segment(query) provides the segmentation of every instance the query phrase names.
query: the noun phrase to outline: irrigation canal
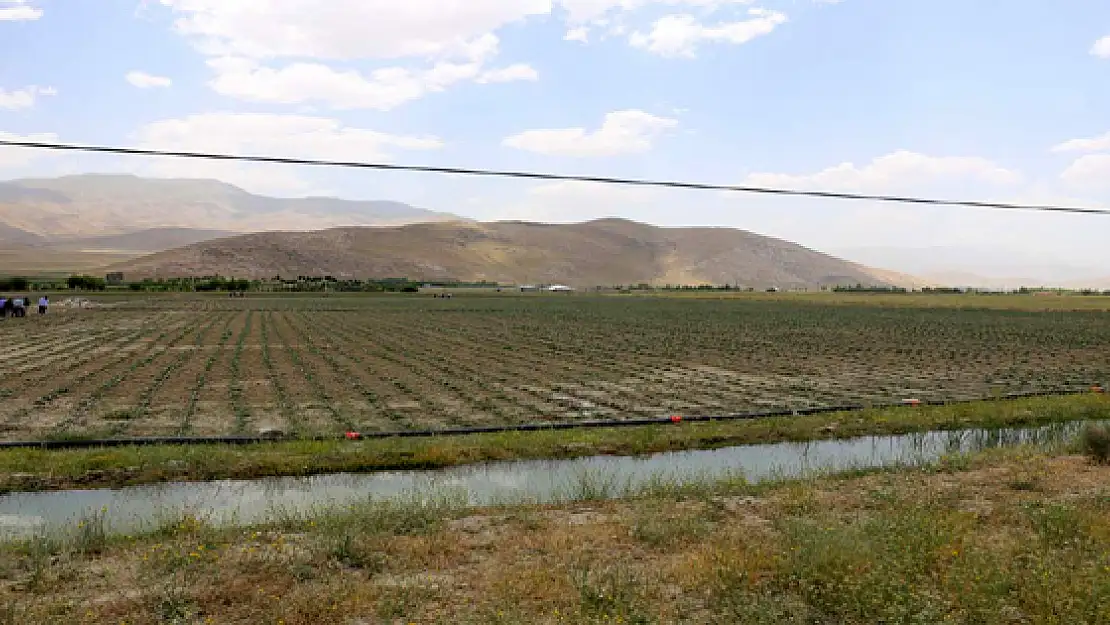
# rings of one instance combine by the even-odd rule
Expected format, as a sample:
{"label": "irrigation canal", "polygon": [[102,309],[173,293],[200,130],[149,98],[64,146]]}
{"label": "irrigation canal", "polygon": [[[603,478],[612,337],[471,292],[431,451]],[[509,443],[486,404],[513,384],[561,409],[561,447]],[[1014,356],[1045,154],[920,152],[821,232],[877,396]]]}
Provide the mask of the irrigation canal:
{"label": "irrigation canal", "polygon": [[626,496],[653,483],[711,479],[741,475],[749,481],[801,476],[814,471],[829,471],[933,462],[945,454],[1024,444],[1047,445],[1076,436],[1084,422],[1068,422],[1035,428],[943,431],[890,436],[739,446],[709,450],[669,452],[637,457],[593,456],[573,459],[503,462],[443,469],[197,482],[176,482],[120,488],[6,494],[0,497],[0,540],[71,528],[88,515],[103,514],[111,532],[137,532],[189,514],[215,524],[250,524],[280,517],[299,516],[374,499],[409,497],[458,496],[475,506],[515,503],[552,503],[572,499],[585,488],[604,498]]}

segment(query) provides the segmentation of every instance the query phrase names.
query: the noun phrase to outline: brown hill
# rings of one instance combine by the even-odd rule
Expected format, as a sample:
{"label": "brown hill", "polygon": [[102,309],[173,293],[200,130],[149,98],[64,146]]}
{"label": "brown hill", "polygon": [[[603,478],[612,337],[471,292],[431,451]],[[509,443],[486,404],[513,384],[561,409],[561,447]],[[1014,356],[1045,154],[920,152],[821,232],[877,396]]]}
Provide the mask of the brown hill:
{"label": "brown hill", "polygon": [[45,249],[62,252],[71,251],[116,251],[130,254],[134,257],[225,237],[241,234],[233,232],[217,230],[182,228],[152,228],[124,234],[49,240],[39,246]]}
{"label": "brown hill", "polygon": [[319,197],[297,198],[274,198],[252,194],[237,187],[214,180],[148,179],[127,175],[81,175],[46,179],[25,179],[0,183],[0,235],[12,240],[18,234],[23,242],[34,235],[49,240],[125,234],[152,229],[178,230],[189,229],[247,232],[282,230],[309,230],[344,225],[393,225],[429,221],[459,220],[456,216],[416,208],[399,202],[379,201],[355,201]]}
{"label": "brown hill", "polygon": [[43,237],[0,222],[0,244],[16,246],[30,245],[44,241]]}
{"label": "brown hill", "polygon": [[418,224],[385,228],[339,228],[313,232],[277,232],[243,235],[200,243],[136,259],[113,267],[130,278],[211,275],[260,278],[275,276],[324,275],[346,278],[404,277],[421,280],[486,280],[504,283],[562,283],[577,286],[641,283],[664,284],[730,283],[758,287],[812,287],[831,284],[889,284],[861,266],[787,242],[735,229],[717,228],[661,228],[619,219],[605,219],[576,224],[558,225],[517,222],[476,223],[464,222]]}

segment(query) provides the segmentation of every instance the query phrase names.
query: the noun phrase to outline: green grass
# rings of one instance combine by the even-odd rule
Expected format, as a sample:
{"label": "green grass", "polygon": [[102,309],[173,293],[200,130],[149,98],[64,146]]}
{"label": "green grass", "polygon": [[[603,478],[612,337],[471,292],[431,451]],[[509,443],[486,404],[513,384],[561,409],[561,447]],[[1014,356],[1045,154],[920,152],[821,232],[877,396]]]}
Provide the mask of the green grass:
{"label": "green grass", "polygon": [[[357,441],[294,441],[246,445],[155,446],[62,450],[16,449],[0,451],[0,491],[57,489],[75,486],[142,484],[173,480],[203,480],[405,469],[427,469],[502,460],[578,457],[597,454],[633,455],[685,449],[701,449],[737,445],[839,438],[866,435],[887,435],[926,431],[1042,425],[1069,421],[1110,419],[1110,397],[1094,395],[984,402],[938,407],[901,408],[753,420],[619,428],[506,433],[419,439],[384,439]],[[593,484],[594,489],[605,489],[605,484]]]}

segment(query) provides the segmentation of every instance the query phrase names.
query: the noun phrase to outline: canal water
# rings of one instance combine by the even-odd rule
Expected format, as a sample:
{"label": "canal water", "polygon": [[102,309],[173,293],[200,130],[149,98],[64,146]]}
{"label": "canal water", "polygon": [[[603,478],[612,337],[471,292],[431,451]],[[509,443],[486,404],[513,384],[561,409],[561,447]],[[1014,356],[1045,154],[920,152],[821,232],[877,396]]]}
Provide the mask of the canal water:
{"label": "canal water", "polygon": [[1085,423],[1073,422],[1028,429],[965,430],[834,440],[738,446],[717,449],[659,453],[646,456],[594,456],[571,459],[503,462],[435,470],[404,471],[196,482],[176,482],[111,489],[71,490],[0,495],[0,538],[9,539],[70,528],[91,515],[100,515],[111,531],[125,533],[151,527],[187,514],[213,524],[248,524],[284,516],[302,516],[333,507],[392,498],[451,494],[476,506],[521,502],[548,503],[572,499],[587,491],[594,497],[621,497],[649,485],[741,476],[750,482],[801,476],[816,472],[932,463],[944,455],[1017,445],[1049,445],[1075,436]]}

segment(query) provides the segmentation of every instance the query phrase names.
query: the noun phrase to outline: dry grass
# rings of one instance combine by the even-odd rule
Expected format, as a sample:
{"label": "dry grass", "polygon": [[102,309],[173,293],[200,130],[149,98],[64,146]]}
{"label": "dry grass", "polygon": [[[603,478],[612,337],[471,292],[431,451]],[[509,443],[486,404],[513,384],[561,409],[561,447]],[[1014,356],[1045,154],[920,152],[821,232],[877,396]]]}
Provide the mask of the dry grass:
{"label": "dry grass", "polygon": [[980,455],[947,467],[785,483],[760,488],[732,484],[682,497],[662,495],[627,501],[577,503],[559,507],[509,507],[470,512],[451,499],[361,506],[305,521],[277,521],[265,527],[223,530],[186,520],[141,538],[92,539],[97,549],[76,549],[72,543],[29,542],[9,549],[0,560],[0,623],[461,623],[1017,623],[1093,623],[1110,621],[1110,469],[1078,457],[1052,457],[1012,449]]}

